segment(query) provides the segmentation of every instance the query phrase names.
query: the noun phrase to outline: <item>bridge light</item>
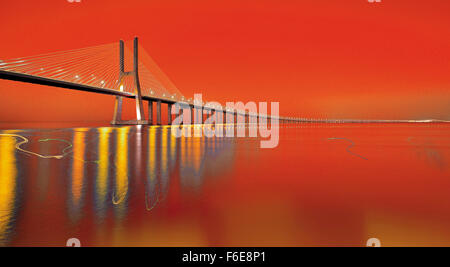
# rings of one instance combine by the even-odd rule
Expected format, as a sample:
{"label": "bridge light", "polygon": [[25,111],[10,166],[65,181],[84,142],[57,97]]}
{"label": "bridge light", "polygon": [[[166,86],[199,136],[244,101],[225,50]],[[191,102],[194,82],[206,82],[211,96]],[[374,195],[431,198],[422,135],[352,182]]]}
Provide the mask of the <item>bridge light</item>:
{"label": "bridge light", "polygon": [[120,91],[124,92],[122,91],[124,91],[124,86],[122,84],[120,87]]}
{"label": "bridge light", "polygon": [[79,79],[80,78],[78,74],[77,76],[76,74],[75,79]]}

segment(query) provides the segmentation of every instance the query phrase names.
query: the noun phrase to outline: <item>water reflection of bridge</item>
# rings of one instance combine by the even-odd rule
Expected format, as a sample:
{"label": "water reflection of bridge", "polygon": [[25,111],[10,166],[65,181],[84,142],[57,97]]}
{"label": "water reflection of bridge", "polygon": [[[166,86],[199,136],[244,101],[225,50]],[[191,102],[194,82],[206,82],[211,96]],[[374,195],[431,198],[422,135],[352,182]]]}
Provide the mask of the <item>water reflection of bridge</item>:
{"label": "water reflection of bridge", "polygon": [[[171,127],[144,127],[136,126],[115,128],[80,128],[50,132],[14,132],[29,139],[30,143],[20,148],[48,155],[61,153],[61,147],[57,145],[59,139],[73,143],[72,151],[61,159],[47,159],[31,156],[16,149],[18,139],[12,136],[0,136],[0,245],[8,245],[14,237],[18,220],[26,220],[30,216],[35,216],[34,212],[22,210],[23,203],[41,210],[43,206],[65,211],[65,217],[74,227],[89,213],[98,225],[113,215],[113,221],[119,224],[127,215],[131,208],[140,207],[150,211],[163,202],[169,193],[171,183],[177,183],[180,189],[188,191],[201,190],[207,172],[224,172],[232,164],[235,139],[220,137],[206,137],[174,138]],[[54,138],[54,142],[37,142],[44,138]],[[194,126],[184,126],[191,131]],[[31,203],[31,199],[40,201]],[[13,132],[2,132],[7,135]]]}

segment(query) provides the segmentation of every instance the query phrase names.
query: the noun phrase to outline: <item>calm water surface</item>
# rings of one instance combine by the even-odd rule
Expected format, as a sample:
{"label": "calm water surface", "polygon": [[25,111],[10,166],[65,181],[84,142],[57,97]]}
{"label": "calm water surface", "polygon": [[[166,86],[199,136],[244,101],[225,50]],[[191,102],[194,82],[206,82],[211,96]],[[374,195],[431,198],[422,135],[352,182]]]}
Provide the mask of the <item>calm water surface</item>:
{"label": "calm water surface", "polygon": [[280,127],[280,145],[275,149],[259,149],[260,140],[249,138],[173,138],[170,127],[118,127],[12,130],[0,130],[0,246],[64,246],[69,238],[78,238],[84,246],[364,246],[369,238],[379,238],[383,246],[408,245],[450,245],[450,126],[446,124],[299,124]]}

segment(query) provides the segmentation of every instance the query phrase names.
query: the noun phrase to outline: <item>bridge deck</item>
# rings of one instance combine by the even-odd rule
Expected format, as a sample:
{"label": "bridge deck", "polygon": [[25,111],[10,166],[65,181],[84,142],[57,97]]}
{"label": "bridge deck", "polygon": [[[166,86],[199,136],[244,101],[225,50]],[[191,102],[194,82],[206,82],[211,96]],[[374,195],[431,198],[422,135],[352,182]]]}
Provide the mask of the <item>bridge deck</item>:
{"label": "bridge deck", "polygon": [[[81,84],[73,83],[65,81],[36,76],[20,73],[0,70],[0,79],[16,81],[28,83],[37,84],[56,87],[81,91],[105,94],[130,98],[135,98],[134,94],[117,90],[92,86]],[[282,117],[278,117],[280,121],[312,122],[313,123],[415,123],[419,122],[426,123],[446,123],[450,121],[436,120],[359,120],[320,120],[292,118]],[[174,104],[178,101],[156,97],[152,97],[144,95],[142,99],[146,101],[159,101],[166,104]],[[214,108],[196,105],[186,102],[185,105],[197,108],[202,108],[208,110],[215,110]],[[232,113],[240,115],[245,115],[245,113],[237,111]],[[277,118],[264,115],[259,115],[268,118]],[[226,112],[223,109],[218,112]]]}
{"label": "bridge deck", "polygon": [[[54,79],[53,79],[15,72],[0,70],[0,79],[9,80],[42,85],[50,86],[74,90],[82,91],[105,94],[124,97],[129,98],[135,98],[134,94],[117,90],[75,83]],[[142,99],[146,101],[160,101],[165,104],[174,104],[179,102],[173,100],[143,95]],[[214,110],[214,108],[192,104],[186,102],[185,105],[197,108],[202,108],[208,110]],[[240,112],[236,113],[240,115],[244,115],[246,113]],[[218,110],[223,112],[225,110]]]}

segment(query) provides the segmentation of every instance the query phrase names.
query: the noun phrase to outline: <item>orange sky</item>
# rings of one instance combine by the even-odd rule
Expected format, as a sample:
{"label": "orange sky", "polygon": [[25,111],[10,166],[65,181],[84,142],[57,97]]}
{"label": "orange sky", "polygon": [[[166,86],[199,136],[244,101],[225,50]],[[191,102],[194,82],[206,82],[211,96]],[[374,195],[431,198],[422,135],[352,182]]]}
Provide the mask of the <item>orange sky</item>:
{"label": "orange sky", "polygon": [[[384,0],[380,3],[371,4],[366,0],[243,0],[212,1],[208,0],[166,0],[162,1],[144,0],[84,0],[80,3],[70,3],[65,0],[27,1],[20,0],[2,2],[0,22],[0,59],[4,59],[79,48],[130,39],[139,35],[141,44],[182,92],[187,96],[202,92],[208,99],[222,101],[280,101],[281,115],[321,118],[400,119],[421,119],[425,118],[450,119],[450,2],[446,0]],[[110,121],[113,109],[113,97],[0,80],[0,121]],[[127,107],[128,116],[135,110]]]}

